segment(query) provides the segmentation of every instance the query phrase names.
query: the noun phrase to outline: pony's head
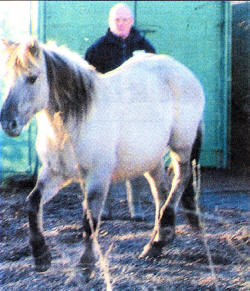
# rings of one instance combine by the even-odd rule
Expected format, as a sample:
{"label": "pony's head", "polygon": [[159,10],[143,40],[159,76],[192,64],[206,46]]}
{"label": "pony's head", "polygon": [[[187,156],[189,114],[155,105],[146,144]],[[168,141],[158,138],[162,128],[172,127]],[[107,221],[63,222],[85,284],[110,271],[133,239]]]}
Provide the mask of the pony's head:
{"label": "pony's head", "polygon": [[46,68],[44,59],[42,55],[42,50],[37,41],[33,39],[22,43],[16,43],[2,40],[1,47],[2,56],[4,56],[6,72],[8,93],[2,108],[0,118],[3,130],[10,136],[18,136],[21,132],[24,126],[34,115],[36,113],[47,106],[49,98],[49,88],[47,80]]}
{"label": "pony's head", "polygon": [[52,118],[59,112],[63,122],[74,119],[78,122],[88,113],[91,104],[94,91],[94,81],[96,77],[96,70],[86,62],[77,54],[70,51],[66,48],[49,45],[40,44],[33,39],[23,43],[17,43],[2,41],[2,55],[5,56],[5,65],[9,87],[7,97],[1,111],[0,120],[3,128],[6,133],[11,136],[18,136],[21,132],[25,124],[39,111],[46,109]]}

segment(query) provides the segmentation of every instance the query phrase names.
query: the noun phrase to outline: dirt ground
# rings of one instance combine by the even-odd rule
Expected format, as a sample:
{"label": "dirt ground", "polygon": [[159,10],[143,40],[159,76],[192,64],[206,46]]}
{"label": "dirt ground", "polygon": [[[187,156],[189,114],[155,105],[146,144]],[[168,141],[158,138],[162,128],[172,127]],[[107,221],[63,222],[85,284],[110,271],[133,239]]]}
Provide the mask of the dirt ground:
{"label": "dirt ground", "polygon": [[[100,229],[99,242],[103,253],[108,262],[108,273],[111,279],[112,290],[203,290],[250,290],[249,275],[249,188],[247,176],[240,177],[227,175],[223,173],[214,171],[206,171],[202,177],[202,192],[200,201],[202,214],[203,230],[200,234],[193,232],[187,223],[180,207],[177,218],[176,237],[172,245],[166,247],[161,257],[154,260],[139,259],[138,257],[144,246],[148,241],[153,227],[154,215],[154,207],[150,192],[146,182],[142,192],[143,208],[145,213],[146,221],[136,222],[130,219],[123,185],[115,185],[112,190],[113,204],[113,220],[103,222]],[[35,271],[28,242],[28,221],[24,206],[25,199],[31,188],[15,183],[8,187],[1,185],[0,204],[1,225],[0,232],[1,241],[0,252],[0,290],[5,291],[11,290],[16,291],[34,290],[38,291],[63,290],[107,290],[102,269],[99,262],[96,265],[96,270],[93,278],[88,282],[83,282],[75,268],[82,253],[81,224],[82,213],[81,208],[82,195],[77,184],[73,184],[64,189],[44,207],[44,231],[53,259],[51,268],[42,274]]]}

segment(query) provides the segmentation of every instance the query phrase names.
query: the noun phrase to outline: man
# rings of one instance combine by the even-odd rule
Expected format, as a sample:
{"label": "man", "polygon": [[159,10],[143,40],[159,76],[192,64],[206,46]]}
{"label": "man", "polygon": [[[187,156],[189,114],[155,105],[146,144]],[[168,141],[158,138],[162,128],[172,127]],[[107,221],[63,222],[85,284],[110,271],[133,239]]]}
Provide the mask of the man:
{"label": "man", "polygon": [[85,59],[96,68],[98,72],[105,73],[112,70],[116,68],[131,57],[135,51],[142,51],[146,52],[155,53],[155,49],[150,43],[150,42],[143,37],[136,28],[133,27],[134,21],[131,9],[127,4],[119,3],[114,6],[110,11],[108,20],[109,28],[106,34],[100,38],[93,44],[88,48],[86,52]]}

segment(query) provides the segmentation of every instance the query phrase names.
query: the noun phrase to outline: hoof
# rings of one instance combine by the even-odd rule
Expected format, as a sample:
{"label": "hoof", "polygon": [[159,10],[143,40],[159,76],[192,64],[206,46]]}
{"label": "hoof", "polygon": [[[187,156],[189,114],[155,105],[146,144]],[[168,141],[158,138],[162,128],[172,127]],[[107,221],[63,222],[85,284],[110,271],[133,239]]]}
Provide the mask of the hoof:
{"label": "hoof", "polygon": [[140,255],[139,257],[140,259],[145,258],[156,258],[160,256],[162,252],[163,247],[165,246],[165,242],[152,242],[154,243],[149,243],[144,247],[143,251]]}
{"label": "hoof", "polygon": [[141,207],[142,206],[136,205],[138,206],[134,206],[134,209],[130,209],[130,215],[132,220],[137,221],[143,221],[145,220],[144,213]]}
{"label": "hoof", "polygon": [[143,212],[141,208],[139,207],[140,208],[135,208],[133,212],[132,211],[130,212],[131,218],[134,221],[144,221],[145,219],[144,213]]}
{"label": "hoof", "polygon": [[32,252],[35,264],[35,268],[37,272],[44,272],[48,270],[50,268],[52,259],[51,254],[49,250],[47,245],[46,245],[44,240],[42,237],[42,240],[38,241],[30,241],[30,244],[32,248]]}
{"label": "hoof", "polygon": [[131,215],[131,220],[134,221],[138,222],[145,221],[146,220],[144,216],[142,215],[133,215],[132,217]]}
{"label": "hoof", "polygon": [[199,216],[196,214],[191,213],[187,213],[186,216],[187,220],[189,224],[195,231],[199,231],[200,229],[200,223]]}
{"label": "hoof", "polygon": [[51,262],[52,258],[50,253],[48,249],[47,250],[47,251],[41,255],[36,257],[34,257],[35,263],[35,270],[38,272],[43,272],[47,271],[50,267],[51,266]]}
{"label": "hoof", "polygon": [[103,221],[108,220],[112,220],[112,218],[111,211],[106,207],[104,207],[104,208],[101,215],[101,220],[105,220]]}
{"label": "hoof", "polygon": [[83,282],[87,283],[92,279],[95,277],[95,264],[85,264],[79,263],[77,267],[77,272],[76,272]]}
{"label": "hoof", "polygon": [[94,278],[95,274],[95,272],[86,272],[85,269],[84,271],[80,265],[77,265],[74,269],[73,273],[70,276],[66,281],[65,284],[66,289],[69,290],[76,288],[80,286],[83,286],[89,282],[90,282],[90,280]]}
{"label": "hoof", "polygon": [[87,280],[93,278],[93,276],[95,272],[95,266],[96,260],[93,252],[91,248],[88,252],[86,250],[85,252],[82,256],[79,263],[77,267],[78,271],[79,269],[85,278],[86,277]]}
{"label": "hoof", "polygon": [[101,217],[102,222],[103,221],[106,221],[113,220],[113,219],[111,215],[107,215],[103,214]]}

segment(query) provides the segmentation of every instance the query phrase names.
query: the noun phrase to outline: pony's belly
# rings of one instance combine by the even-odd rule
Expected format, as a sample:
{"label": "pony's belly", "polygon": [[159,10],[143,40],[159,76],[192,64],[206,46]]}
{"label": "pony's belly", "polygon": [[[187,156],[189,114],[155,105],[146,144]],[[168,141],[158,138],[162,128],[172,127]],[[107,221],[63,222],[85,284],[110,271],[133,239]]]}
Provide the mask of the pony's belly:
{"label": "pony's belly", "polygon": [[131,128],[131,126],[128,130],[124,130],[122,137],[122,141],[119,146],[117,152],[117,164],[113,176],[113,181],[122,180],[128,178],[132,178],[143,174],[148,171],[155,169],[162,159],[167,150],[167,146],[170,132],[163,127],[156,126],[151,124],[146,127],[142,127],[139,131]]}
{"label": "pony's belly", "polygon": [[166,152],[166,148],[164,144],[158,148],[158,151],[153,153],[149,151],[146,152],[144,151],[123,152],[121,154],[119,157],[118,163],[113,174],[112,180],[115,182],[133,178],[142,175],[146,172],[150,171],[154,169],[162,162],[162,158]]}
{"label": "pony's belly", "polygon": [[130,179],[139,176],[143,175],[146,172],[155,169],[161,160],[162,156],[163,155],[159,155],[157,158],[153,159],[144,160],[137,163],[133,161],[129,162],[130,161],[123,161],[119,163],[115,170],[113,174],[112,179],[113,182],[122,181],[126,179]]}

